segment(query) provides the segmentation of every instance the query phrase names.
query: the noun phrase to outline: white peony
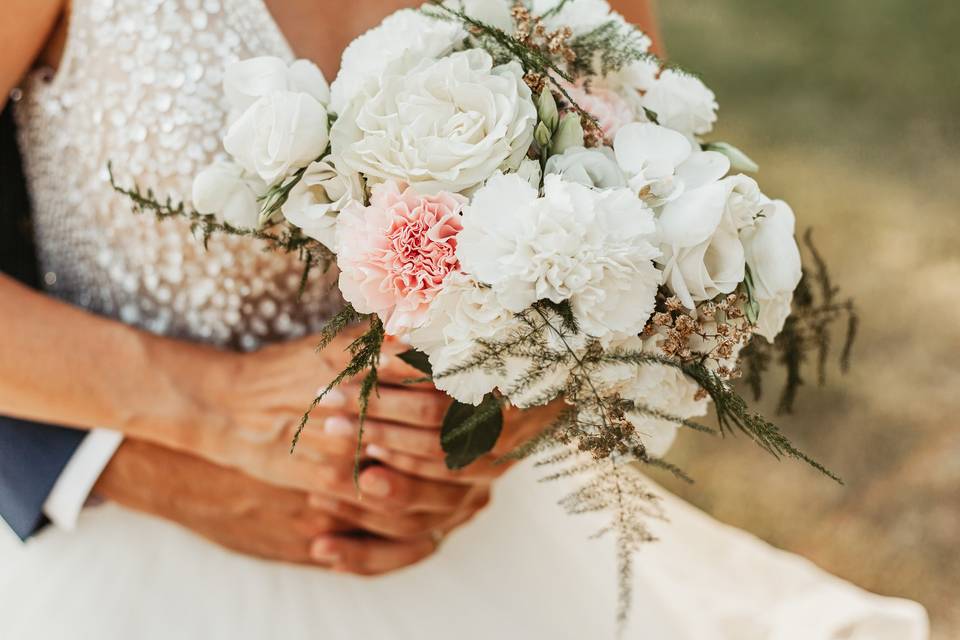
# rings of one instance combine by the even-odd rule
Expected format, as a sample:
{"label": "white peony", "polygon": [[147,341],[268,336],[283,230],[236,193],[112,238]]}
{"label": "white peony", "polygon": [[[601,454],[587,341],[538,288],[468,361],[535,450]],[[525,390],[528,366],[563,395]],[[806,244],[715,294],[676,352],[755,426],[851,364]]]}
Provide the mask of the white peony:
{"label": "white peony", "polygon": [[273,184],[293,171],[306,166],[324,153],[328,143],[328,115],[322,104],[309,93],[282,90],[272,92],[254,101],[230,127],[224,139],[224,147],[246,171],[258,174],[267,184]]}
{"label": "white peony", "polygon": [[322,160],[308,166],[301,179],[291,190],[287,200],[282,207],[282,211],[287,220],[294,225],[301,228],[306,235],[317,240],[332,250],[335,246],[335,235],[337,214],[351,202],[362,202],[364,197],[364,188],[359,175],[355,172],[338,172],[334,159],[328,156]]}
{"label": "white peony", "polygon": [[612,333],[640,333],[652,311],[660,276],[652,261],[660,254],[650,241],[655,230],[652,211],[626,189],[599,191],[549,175],[545,177],[543,198],[523,179],[515,175],[495,175],[478,191],[464,211],[463,228],[458,237],[457,253],[463,269],[493,287],[504,307],[518,313],[540,298],[558,302],[569,300],[585,334],[607,339]]}
{"label": "white peony", "polygon": [[563,177],[565,181],[575,182],[590,187],[601,189],[621,188],[626,186],[626,180],[615,159],[612,150],[608,147],[602,147],[595,149],[589,149],[582,147],[570,147],[562,154],[550,156],[544,169],[547,174],[557,174]]}
{"label": "white peony", "polygon": [[756,224],[743,229],[741,236],[745,250],[746,261],[750,268],[756,297],[760,307],[758,333],[772,342],[782,329],[791,307],[792,296],[802,276],[800,252],[795,239],[795,217],[793,211],[785,202],[777,200],[765,203],[762,215],[757,218]]}
{"label": "white peony", "polygon": [[[461,273],[451,273],[445,281],[443,289],[431,303],[426,322],[408,335],[411,345],[427,354],[434,372],[440,374],[464,362],[476,353],[478,340],[503,340],[520,327],[520,323],[512,312],[502,306],[491,288],[479,285],[475,280]],[[504,376],[502,372],[478,370],[459,375],[437,377],[434,381],[435,386],[462,402],[478,405],[483,396],[519,372],[522,365],[517,364],[515,370]]]}
{"label": "white peony", "polygon": [[411,67],[426,59],[434,59],[447,54],[467,36],[458,22],[434,19],[416,9],[405,9],[390,15],[378,26],[368,31],[353,41],[343,53],[340,70],[331,87],[330,109],[338,115],[344,114],[353,100],[371,83],[377,84],[385,70],[392,65],[401,64]]}
{"label": "white peony", "polygon": [[202,213],[212,213],[220,220],[238,228],[250,229],[259,227],[260,206],[257,198],[267,191],[267,185],[255,176],[246,175],[240,166],[234,163],[221,161],[206,168],[195,177],[192,189],[193,208]]}
{"label": "white peony", "polygon": [[223,82],[225,94],[235,116],[238,116],[260,98],[279,91],[290,91],[308,94],[321,104],[328,104],[330,97],[330,89],[323,74],[315,64],[305,59],[300,59],[289,65],[279,57],[263,56],[243,60],[229,65],[225,70]]}
{"label": "white peony", "polygon": [[[659,262],[664,266],[664,281],[687,308],[694,309],[696,303],[732,292],[744,280],[746,259],[739,233],[742,226],[753,221],[750,212],[757,213],[762,209],[755,181],[739,174],[687,192],[675,200],[666,204],[657,221],[662,257]],[[750,196],[757,198],[751,202]]]}
{"label": "white peony", "polygon": [[521,68],[516,62],[494,67],[492,58],[484,50],[471,49],[437,60],[426,60],[408,72],[386,76],[336,121],[331,135],[334,154],[348,167],[379,180],[394,179],[405,182],[426,194],[441,191],[459,192],[478,185],[499,168],[517,169],[532,143],[537,114]]}
{"label": "white peony", "polygon": [[667,69],[662,72],[654,83],[647,89],[643,99],[643,106],[656,113],[659,124],[693,138],[710,132],[717,119],[716,113],[718,106],[714,93],[697,78],[672,69]]}

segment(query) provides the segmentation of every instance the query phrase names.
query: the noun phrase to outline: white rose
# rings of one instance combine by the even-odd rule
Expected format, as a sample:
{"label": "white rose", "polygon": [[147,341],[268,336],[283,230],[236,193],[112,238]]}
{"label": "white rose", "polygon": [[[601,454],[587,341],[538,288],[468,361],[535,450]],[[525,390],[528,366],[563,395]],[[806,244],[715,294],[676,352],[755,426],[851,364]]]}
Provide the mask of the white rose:
{"label": "white rose", "polygon": [[315,64],[305,59],[300,59],[289,65],[280,58],[268,56],[262,56],[239,61],[228,66],[225,70],[223,84],[226,97],[237,117],[260,98],[278,91],[287,91],[307,93],[321,104],[326,104],[330,98],[330,89],[323,74]]}
{"label": "white rose", "polygon": [[415,9],[405,9],[390,15],[378,26],[368,31],[353,41],[343,53],[340,70],[331,87],[330,109],[335,113],[342,115],[356,96],[370,83],[378,83],[383,72],[389,67],[398,63],[413,66],[425,59],[434,59],[447,54],[467,36],[458,22],[434,19]]}
{"label": "white rose", "polygon": [[714,93],[697,78],[672,69],[667,69],[662,72],[643,97],[643,105],[657,114],[659,124],[682,133],[692,138],[710,132],[717,119],[716,113],[718,106]]}
{"label": "white rose", "polygon": [[784,201],[770,201],[763,208],[763,215],[758,218],[755,225],[744,228],[741,235],[745,250],[746,261],[750,268],[754,286],[754,293],[760,307],[758,333],[772,342],[782,329],[791,308],[792,296],[802,276],[800,252],[794,236],[795,218],[793,211]]}
{"label": "white rose", "polygon": [[258,174],[267,184],[273,184],[295,170],[304,167],[322,155],[328,144],[328,118],[326,109],[309,93],[286,91],[275,91],[256,100],[230,127],[224,139],[224,147],[243,168],[249,172]]}
{"label": "white rose", "polygon": [[352,172],[338,172],[332,157],[328,156],[322,160],[308,166],[301,179],[291,190],[287,199],[282,208],[282,212],[289,222],[302,229],[306,235],[317,240],[332,250],[335,246],[335,235],[337,215],[350,202],[363,202],[364,190],[359,174]]}
{"label": "white rose", "polygon": [[516,170],[531,145],[537,114],[520,65],[514,62],[494,68],[492,58],[483,50],[471,49],[437,60],[426,60],[407,73],[385,75],[380,85],[371,88],[338,119],[331,133],[333,153],[352,169],[381,180],[394,179],[407,183],[423,192],[461,192],[479,184],[500,168]]}
{"label": "white rose", "polygon": [[745,251],[739,235],[741,225],[752,217],[745,211],[760,211],[759,200],[750,205],[749,196],[754,193],[755,182],[743,176],[732,176],[711,184],[684,192],[680,197],[664,206],[657,222],[663,256],[660,261],[664,268],[664,281],[689,309],[695,308],[695,303],[733,292],[745,276]]}
{"label": "white rose", "polygon": [[600,189],[621,188],[626,186],[626,180],[615,160],[612,150],[608,147],[601,147],[597,149],[589,149],[582,147],[571,147],[562,154],[552,156],[548,159],[545,169],[547,174],[557,174],[563,177],[566,181],[573,182]]}
{"label": "white rose", "polygon": [[257,198],[267,190],[266,184],[254,176],[247,176],[238,164],[220,161],[201,171],[194,179],[192,190],[193,207],[201,213],[214,214],[220,220],[236,227],[249,229],[258,227],[260,208]]}
{"label": "white rose", "polygon": [[626,189],[599,191],[550,175],[545,177],[543,198],[527,183],[515,175],[496,175],[474,194],[473,201],[465,208],[456,251],[464,270],[493,287],[504,307],[518,313],[537,300],[569,301],[585,333],[604,339],[615,333],[639,333],[652,311],[660,276],[652,261],[660,254],[650,241],[655,230],[652,211]]}
{"label": "white rose", "polygon": [[[431,303],[425,324],[409,334],[409,344],[427,354],[434,372],[440,374],[466,361],[476,353],[478,340],[504,340],[521,326],[515,315],[499,303],[492,289],[480,285],[469,277],[460,273],[451,273],[446,279],[442,290]],[[464,374],[436,377],[434,385],[463,403],[478,404],[486,394],[523,370],[518,362],[511,372],[475,370]]]}
{"label": "white rose", "polygon": [[621,128],[614,140],[615,157],[620,167],[628,178],[628,186],[642,197],[650,206],[658,207],[681,196],[685,191],[710,184],[722,178],[729,170],[730,164],[726,156],[718,152],[697,150],[685,136],[668,128],[650,123],[631,123]]}

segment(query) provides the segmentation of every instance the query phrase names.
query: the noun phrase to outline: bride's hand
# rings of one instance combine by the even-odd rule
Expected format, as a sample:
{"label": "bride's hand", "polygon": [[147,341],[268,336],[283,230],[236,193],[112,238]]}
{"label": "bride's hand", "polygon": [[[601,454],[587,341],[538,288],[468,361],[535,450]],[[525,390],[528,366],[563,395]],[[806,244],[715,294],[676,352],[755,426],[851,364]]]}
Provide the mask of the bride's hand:
{"label": "bride's hand", "polygon": [[[387,540],[375,537],[357,537],[353,525],[329,514],[322,506],[310,501],[304,492],[277,487],[251,478],[235,470],[225,469],[193,456],[141,441],[127,439],[98,480],[95,493],[124,506],[175,522],[222,546],[241,553],[278,561],[315,565],[362,575],[386,573],[420,561],[436,551],[436,539],[430,535],[422,535],[403,540]],[[434,530],[441,534],[473,512],[465,512],[449,522],[437,523]]]}
{"label": "bride's hand", "polygon": [[[313,413],[292,456],[289,449],[301,416],[319,388],[334,378],[350,358],[345,349],[353,338],[343,335],[318,354],[315,349],[316,336],[266,348],[256,353],[237,355],[231,370],[216,384],[208,386],[210,411],[216,418],[185,432],[177,447],[269,482],[357,504],[359,499],[353,478],[356,439],[345,437],[358,423],[358,390],[351,380],[329,394]],[[406,385],[402,383],[422,375],[395,356],[406,348],[398,344],[386,344],[380,368],[381,388],[369,399],[368,428],[363,441],[400,453],[442,462],[439,427],[451,399],[429,385]],[[468,500],[469,485],[426,479],[380,465],[363,469],[359,479],[365,508],[383,512],[454,513]]]}

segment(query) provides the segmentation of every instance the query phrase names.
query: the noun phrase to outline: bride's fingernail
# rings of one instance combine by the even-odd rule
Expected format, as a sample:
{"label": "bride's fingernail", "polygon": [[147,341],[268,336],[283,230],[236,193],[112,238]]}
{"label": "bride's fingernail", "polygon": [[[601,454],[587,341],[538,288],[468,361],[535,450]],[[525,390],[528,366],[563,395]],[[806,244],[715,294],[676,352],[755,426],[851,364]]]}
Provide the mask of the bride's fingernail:
{"label": "bride's fingernail", "polygon": [[390,482],[378,473],[369,473],[361,476],[360,481],[360,487],[362,492],[378,497],[385,497],[389,495],[391,488]]}
{"label": "bride's fingernail", "polygon": [[353,422],[342,416],[331,416],[324,421],[324,431],[330,435],[340,437],[347,437],[354,436],[356,432]]}
{"label": "bride's fingernail", "polygon": [[313,560],[318,562],[333,563],[339,559],[339,554],[335,548],[332,541],[321,539],[313,542],[310,549],[310,555]]}
{"label": "bride's fingernail", "polygon": [[382,458],[388,456],[388,451],[384,448],[378,445],[374,444],[368,444],[365,450],[367,455],[374,458]]}
{"label": "bride's fingernail", "polygon": [[345,405],[347,400],[346,395],[341,391],[337,389],[333,389],[325,394],[318,403],[318,405],[327,408],[339,408]]}

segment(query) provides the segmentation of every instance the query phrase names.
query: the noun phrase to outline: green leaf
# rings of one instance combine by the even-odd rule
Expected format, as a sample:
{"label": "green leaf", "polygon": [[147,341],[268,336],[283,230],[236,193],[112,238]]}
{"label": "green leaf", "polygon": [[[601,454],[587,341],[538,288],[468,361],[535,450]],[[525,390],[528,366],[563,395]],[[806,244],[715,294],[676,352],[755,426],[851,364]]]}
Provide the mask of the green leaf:
{"label": "green leaf", "polygon": [[747,302],[745,310],[748,321],[753,325],[757,324],[759,318],[760,306],[755,296],[755,287],[752,272],[748,266],[745,266],[745,274],[744,285],[747,296]]}
{"label": "green leaf", "polygon": [[659,119],[658,114],[654,111],[646,107],[642,107],[647,118],[651,123],[659,125]]}
{"label": "green leaf", "polygon": [[398,354],[398,358],[419,371],[429,376],[432,376],[432,367],[426,354],[415,349],[411,349],[402,353]]}
{"label": "green leaf", "polygon": [[759,172],[759,165],[754,161],[741,150],[731,144],[723,142],[704,143],[701,147],[704,151],[715,151],[724,155],[730,160],[732,170],[754,173]]}
{"label": "green leaf", "polygon": [[441,435],[441,444],[446,455],[446,464],[449,469],[463,469],[481,456],[491,451],[499,438],[503,425],[503,416],[500,401],[492,394],[487,394],[479,405],[475,406],[455,401],[448,410],[444,419]]}

